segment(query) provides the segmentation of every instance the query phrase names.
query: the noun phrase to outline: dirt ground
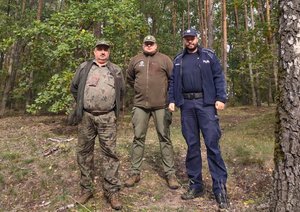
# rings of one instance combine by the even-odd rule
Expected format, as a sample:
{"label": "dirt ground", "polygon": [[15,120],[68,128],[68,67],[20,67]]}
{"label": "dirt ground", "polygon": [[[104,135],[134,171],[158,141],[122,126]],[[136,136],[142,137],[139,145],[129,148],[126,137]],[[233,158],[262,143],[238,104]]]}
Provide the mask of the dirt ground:
{"label": "dirt ground", "polygon": [[[79,196],[79,173],[76,161],[75,149],[77,140],[76,127],[66,125],[66,117],[61,115],[51,116],[38,116],[19,115],[11,117],[0,118],[0,146],[1,150],[0,157],[0,211],[113,211],[103,197],[101,182],[101,162],[100,149],[97,143],[95,150],[95,196],[84,206],[74,205],[74,200]],[[211,181],[205,158],[205,148],[202,148],[204,165],[203,174],[206,187],[206,193],[204,197],[187,201],[181,200],[180,195],[185,191],[187,184],[187,178],[185,174],[185,157],[186,149],[184,141],[180,137],[175,135],[173,140],[176,159],[177,174],[182,186],[179,190],[171,190],[167,187],[160,161],[160,154],[156,135],[152,123],[147,136],[145,156],[142,168],[141,180],[138,185],[132,188],[122,188],[121,195],[124,204],[123,211],[217,211],[218,209],[211,191]],[[264,202],[267,198],[272,182],[272,166],[246,165],[227,163],[229,175],[227,187],[231,205],[229,211],[264,211]],[[118,152],[121,158],[120,177],[123,182],[126,178],[126,173],[129,167],[129,154],[132,137],[131,125],[128,117],[120,123],[118,138]],[[233,126],[247,118],[251,118],[253,114],[248,117],[242,117],[223,114],[222,121],[228,126]],[[175,117],[171,128],[180,131],[179,116]],[[252,111],[256,116],[265,111]]]}

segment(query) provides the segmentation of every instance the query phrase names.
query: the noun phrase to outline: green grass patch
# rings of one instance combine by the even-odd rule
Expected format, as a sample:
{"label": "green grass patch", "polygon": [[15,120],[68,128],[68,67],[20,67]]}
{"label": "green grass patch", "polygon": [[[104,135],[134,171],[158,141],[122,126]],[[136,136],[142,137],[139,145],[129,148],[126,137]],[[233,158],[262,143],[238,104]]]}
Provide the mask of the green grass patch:
{"label": "green grass patch", "polygon": [[275,118],[273,112],[268,114],[263,114],[260,116],[252,118],[246,121],[242,121],[235,126],[227,129],[225,129],[221,143],[222,147],[222,151],[225,158],[227,162],[235,163],[239,163],[244,165],[251,164],[256,164],[262,166],[267,161],[272,160],[274,148],[274,128]]}
{"label": "green grass patch", "polygon": [[0,152],[0,157],[4,160],[8,160],[10,161],[19,159],[21,156],[18,152],[2,152],[1,154]]}
{"label": "green grass patch", "polygon": [[28,158],[28,159],[23,160],[23,162],[22,162],[24,165],[31,164],[36,160],[32,158]]}
{"label": "green grass patch", "polygon": [[0,172],[0,187],[3,187],[5,185],[5,181],[4,177]]}
{"label": "green grass patch", "polygon": [[[64,129],[66,133],[76,131],[76,127],[65,126],[62,121],[57,124],[52,121],[58,117],[48,116],[44,118],[39,116],[29,117],[25,116],[21,118],[12,117],[4,123],[10,125],[0,130],[0,134],[6,136],[0,142],[1,149],[0,156],[0,187],[2,191],[1,207],[6,211],[22,209],[45,211],[55,211],[63,206],[73,203],[80,193],[80,173],[76,159],[76,143],[77,135],[69,135],[75,138],[73,141],[60,143],[46,142],[46,138],[53,137],[53,131]],[[269,188],[273,166],[275,112],[274,107],[229,107],[219,113],[222,132],[223,136],[220,143],[223,155],[229,171],[228,186],[229,195],[236,211],[243,211],[245,205],[252,205],[263,201]],[[164,178],[164,172],[161,159],[160,147],[152,118],[150,122],[145,145],[145,152],[141,172],[141,182],[132,188],[122,188],[121,197],[124,207],[123,211],[175,211],[179,212],[202,211],[213,211],[218,207],[211,195],[211,190],[203,198],[193,201],[181,201],[180,196],[188,182],[185,170],[185,158],[187,146],[181,132],[180,113],[178,109],[173,115],[173,120],[170,131],[175,153],[176,172],[179,179],[183,184],[183,188],[176,191],[170,191]],[[130,167],[130,157],[133,133],[130,115],[126,115],[119,126],[117,141],[117,151],[120,158],[120,178],[123,183],[127,177],[127,173]],[[103,195],[101,172],[101,150],[97,138],[95,150],[95,164],[96,172],[95,197],[87,203],[84,207],[76,206],[70,211],[111,211],[110,207]],[[203,153],[203,179],[209,190],[211,182],[208,169],[204,142],[201,136],[201,146]],[[23,131],[18,134],[14,131],[7,131],[6,128],[12,128],[16,123],[24,127]],[[44,158],[43,152],[57,145],[60,150]],[[42,202],[52,202],[46,206],[40,206]],[[38,125],[46,120],[48,124]]]}
{"label": "green grass patch", "polygon": [[19,182],[25,179],[27,175],[31,172],[30,170],[26,168],[22,168],[14,166],[11,169],[12,175],[13,173],[14,179],[18,182]]}

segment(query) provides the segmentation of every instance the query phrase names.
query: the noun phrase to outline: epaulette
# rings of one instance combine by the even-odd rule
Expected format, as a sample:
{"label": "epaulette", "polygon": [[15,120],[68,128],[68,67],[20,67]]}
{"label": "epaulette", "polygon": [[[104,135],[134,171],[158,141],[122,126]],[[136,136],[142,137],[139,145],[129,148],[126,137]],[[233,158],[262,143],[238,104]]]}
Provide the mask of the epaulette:
{"label": "epaulette", "polygon": [[211,49],[206,48],[202,48],[202,51],[208,54],[211,59],[213,59],[213,58],[215,54],[215,52]]}
{"label": "epaulette", "polygon": [[183,52],[179,52],[174,58],[175,61],[178,57],[183,55]]}

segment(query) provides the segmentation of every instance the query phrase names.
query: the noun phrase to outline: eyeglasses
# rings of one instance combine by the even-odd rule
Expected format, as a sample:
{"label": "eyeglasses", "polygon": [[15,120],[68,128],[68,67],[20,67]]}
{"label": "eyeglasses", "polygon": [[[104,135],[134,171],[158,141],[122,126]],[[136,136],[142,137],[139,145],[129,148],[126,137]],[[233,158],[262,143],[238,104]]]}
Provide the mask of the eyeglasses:
{"label": "eyeglasses", "polygon": [[145,42],[144,45],[147,46],[153,46],[154,44],[154,42]]}

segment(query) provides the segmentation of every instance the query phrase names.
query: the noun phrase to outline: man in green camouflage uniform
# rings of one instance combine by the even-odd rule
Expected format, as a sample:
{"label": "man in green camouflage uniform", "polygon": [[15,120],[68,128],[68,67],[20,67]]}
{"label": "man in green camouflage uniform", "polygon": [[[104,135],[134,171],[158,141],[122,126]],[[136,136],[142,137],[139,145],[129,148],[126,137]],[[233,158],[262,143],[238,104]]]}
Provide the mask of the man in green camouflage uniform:
{"label": "man in green camouflage uniform", "polygon": [[113,208],[118,210],[122,208],[122,204],[119,197],[119,192],[121,184],[118,177],[119,159],[115,151],[116,143],[117,123],[116,123],[119,112],[121,101],[124,91],[124,81],[121,69],[116,65],[109,61],[110,49],[110,43],[102,39],[95,44],[94,53],[95,58],[80,65],[77,70],[71,84],[71,91],[76,101],[75,117],[79,124],[78,129],[77,161],[80,168],[81,174],[80,184],[82,192],[77,202],[84,205],[93,195],[94,159],[94,148],[96,135],[98,136],[103,157],[103,187],[105,196]]}

